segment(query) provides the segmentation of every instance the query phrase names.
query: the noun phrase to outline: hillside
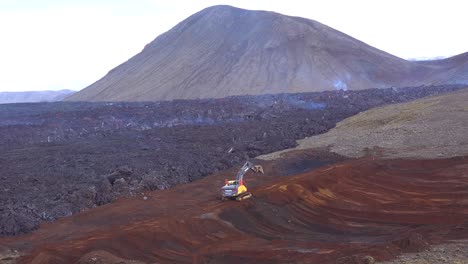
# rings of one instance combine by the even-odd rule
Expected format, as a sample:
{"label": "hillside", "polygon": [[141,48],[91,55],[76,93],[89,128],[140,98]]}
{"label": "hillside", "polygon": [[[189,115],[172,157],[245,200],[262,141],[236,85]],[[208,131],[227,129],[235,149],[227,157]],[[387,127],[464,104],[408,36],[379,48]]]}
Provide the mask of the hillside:
{"label": "hillside", "polygon": [[85,89],[71,96],[66,100],[75,101],[141,101],[224,97],[234,95],[308,92],[339,89],[359,89],[408,86],[467,82],[467,56],[462,56],[457,60],[443,60],[439,63],[410,62],[384,52],[318,22],[304,18],[287,16],[272,12],[245,10],[229,6],[215,6],[203,10],[189,17],[150,43],[138,54],[112,70],[105,76]]}
{"label": "hillside", "polygon": [[60,101],[74,93],[76,91],[66,90],[60,90],[58,91],[38,91],[16,92],[0,92],[0,104],[11,103],[16,103],[37,102],[47,102]]}
{"label": "hillside", "polygon": [[[349,157],[357,158],[366,155],[382,156],[388,158],[444,158],[468,155],[468,94],[468,88],[449,94],[426,98],[407,103],[393,105],[372,109],[346,119],[338,123],[335,128],[324,134],[297,141],[299,145],[296,149],[306,149],[329,148],[332,152]],[[287,150],[260,157],[264,159],[270,159],[278,157],[291,150]]]}

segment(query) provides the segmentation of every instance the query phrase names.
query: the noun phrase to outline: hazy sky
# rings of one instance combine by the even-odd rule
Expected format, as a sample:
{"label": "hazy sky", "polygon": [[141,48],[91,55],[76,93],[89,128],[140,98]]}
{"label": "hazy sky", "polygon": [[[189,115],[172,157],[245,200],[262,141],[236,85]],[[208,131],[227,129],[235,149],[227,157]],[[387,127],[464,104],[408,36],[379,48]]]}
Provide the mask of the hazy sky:
{"label": "hazy sky", "polygon": [[319,0],[300,1],[290,0],[285,1],[265,0],[228,0],[224,1],[208,0],[183,1],[179,0],[162,1],[154,0],[0,0],[0,91],[50,90],[65,89],[81,89],[102,77],[110,70],[142,50],[144,46],[160,34],[166,31],[188,16],[208,6],[220,4],[227,4],[243,8],[269,10],[289,15],[305,17],[319,21],[378,48],[403,58],[414,58],[448,56],[454,55],[468,51],[467,17],[468,1],[460,0]]}

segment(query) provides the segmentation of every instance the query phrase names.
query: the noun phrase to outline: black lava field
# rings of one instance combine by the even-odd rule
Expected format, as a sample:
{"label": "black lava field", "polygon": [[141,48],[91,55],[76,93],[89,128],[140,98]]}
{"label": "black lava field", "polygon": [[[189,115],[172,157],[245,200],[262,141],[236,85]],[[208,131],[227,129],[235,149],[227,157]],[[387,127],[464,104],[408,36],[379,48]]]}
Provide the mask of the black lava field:
{"label": "black lava field", "polygon": [[165,189],[178,184],[194,181],[215,172],[234,166],[259,155],[296,146],[295,140],[325,132],[334,127],[341,120],[371,108],[388,104],[405,102],[426,96],[457,90],[465,86],[448,85],[403,88],[375,89],[356,91],[332,91],[313,93],[231,97],[223,99],[184,100],[157,102],[122,103],[113,102],[105,103],[66,102],[0,105],[0,166],[0,236],[16,235],[36,229],[42,221],[52,221],[58,218],[111,202],[119,197],[137,195],[150,190]]}

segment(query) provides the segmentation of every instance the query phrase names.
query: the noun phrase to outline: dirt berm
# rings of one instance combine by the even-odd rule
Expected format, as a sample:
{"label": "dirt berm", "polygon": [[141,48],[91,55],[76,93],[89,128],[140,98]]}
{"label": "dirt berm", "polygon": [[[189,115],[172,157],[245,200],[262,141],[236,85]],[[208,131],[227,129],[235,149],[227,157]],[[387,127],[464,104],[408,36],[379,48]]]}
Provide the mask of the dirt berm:
{"label": "dirt berm", "polygon": [[262,159],[274,159],[291,150],[306,149],[327,148],[340,155],[355,158],[369,155],[387,158],[410,158],[414,159],[423,158],[444,158],[468,155],[468,88],[463,90],[445,95],[431,97],[417,100],[412,102],[392,105],[369,110],[339,122],[335,128],[326,133],[297,141],[299,146],[293,149],[281,151],[258,157]]}
{"label": "dirt berm", "polygon": [[44,224],[40,229],[30,234],[0,239],[0,247],[11,257],[11,251],[22,256],[17,263],[240,263],[347,263],[365,263],[369,259],[384,260],[404,252],[411,252],[425,249],[430,244],[452,239],[468,238],[468,186],[466,180],[468,164],[464,158],[429,160],[373,160],[369,158],[349,161],[286,177],[282,176],[295,167],[302,154],[296,154],[296,159],[262,163],[267,173],[263,176],[246,175],[246,180],[255,197],[243,202],[223,202],[215,197],[225,178],[231,178],[235,173],[235,169],[219,173],[189,184],[181,185],[172,189],[149,193],[139,197],[122,199],[114,203],[58,220],[55,224]]}

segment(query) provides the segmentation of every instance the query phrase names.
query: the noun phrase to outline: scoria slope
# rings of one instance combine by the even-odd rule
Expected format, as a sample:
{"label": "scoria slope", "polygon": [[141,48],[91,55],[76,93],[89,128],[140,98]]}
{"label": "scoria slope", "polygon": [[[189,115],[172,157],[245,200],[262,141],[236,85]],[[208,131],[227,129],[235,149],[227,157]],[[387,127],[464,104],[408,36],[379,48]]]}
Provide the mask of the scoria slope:
{"label": "scoria slope", "polygon": [[[338,123],[335,128],[326,133],[298,141],[299,146],[294,149],[308,149],[327,148],[336,153],[344,156],[356,158],[368,155],[376,155],[388,158],[427,158],[431,159],[464,156],[468,155],[468,94],[468,87],[463,90],[447,94],[421,99],[411,102],[393,105],[372,109],[346,119]],[[266,159],[275,158],[291,150],[286,150],[260,157]]]}
{"label": "scoria slope", "polygon": [[[74,101],[141,101],[224,97],[233,95],[307,92],[340,89],[359,89],[443,83],[458,83],[458,81],[446,77],[444,73],[448,68],[452,71],[457,71],[457,65],[432,65],[407,61],[372,47],[360,41],[313,20],[287,16],[272,12],[245,10],[229,6],[215,6],[203,10],[189,17],[147,45],[142,52],[112,70],[104,77],[80,92],[67,99]],[[432,78],[439,73],[438,79]]]}

